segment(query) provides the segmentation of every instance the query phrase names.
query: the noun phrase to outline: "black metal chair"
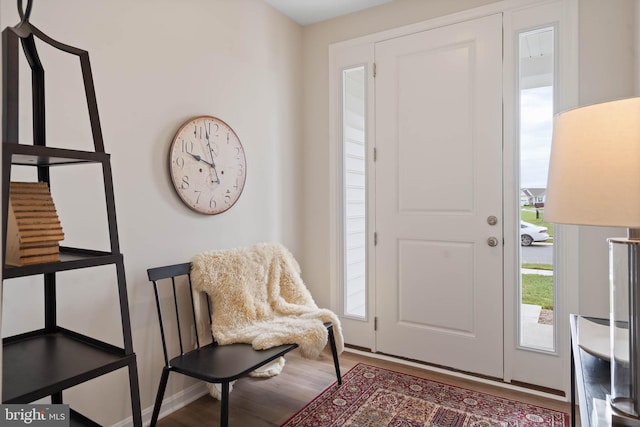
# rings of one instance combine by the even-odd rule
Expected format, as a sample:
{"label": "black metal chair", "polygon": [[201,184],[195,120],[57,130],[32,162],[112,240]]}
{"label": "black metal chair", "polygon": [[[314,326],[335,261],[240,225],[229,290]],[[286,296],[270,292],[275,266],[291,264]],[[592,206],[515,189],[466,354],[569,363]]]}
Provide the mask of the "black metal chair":
{"label": "black metal chair", "polygon": [[[155,426],[157,421],[169,375],[173,371],[207,382],[221,384],[221,403],[220,426],[228,427],[230,383],[271,362],[297,348],[297,344],[288,344],[264,350],[254,350],[250,344],[218,345],[212,334],[211,337],[212,342],[204,345],[200,341],[190,274],[191,266],[190,262],[147,269],[148,279],[153,282],[165,360],[158,389],[150,426]],[[158,288],[160,283],[172,284],[173,292],[173,308],[178,335],[180,354],[170,359],[168,350],[160,298]],[[183,332],[191,333],[191,328],[181,328],[181,320],[178,286],[188,286],[188,291],[192,316],[188,321],[193,323],[195,330],[195,348],[185,351],[183,344]],[[338,384],[342,382],[333,328],[332,323],[326,323]],[[209,310],[209,333],[211,334],[211,314]],[[206,306],[210,307],[208,294]],[[185,277],[177,280],[181,276]]]}

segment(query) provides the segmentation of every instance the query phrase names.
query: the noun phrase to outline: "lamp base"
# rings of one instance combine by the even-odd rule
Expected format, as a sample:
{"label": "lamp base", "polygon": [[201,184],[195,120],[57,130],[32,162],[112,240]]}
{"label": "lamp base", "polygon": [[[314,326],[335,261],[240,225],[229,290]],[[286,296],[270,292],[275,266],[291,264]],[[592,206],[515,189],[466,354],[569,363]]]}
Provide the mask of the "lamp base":
{"label": "lamp base", "polygon": [[616,408],[610,404],[610,397],[608,394],[607,399],[607,403],[611,413],[611,425],[613,426],[636,427],[640,426],[640,419],[627,416],[627,415],[616,410]]}
{"label": "lamp base", "polygon": [[611,395],[609,401],[611,408],[613,425],[630,426],[640,426],[640,357],[640,240],[609,238],[610,272],[610,321],[611,363]]}
{"label": "lamp base", "polygon": [[640,426],[640,420],[626,416],[626,415],[619,413],[611,406],[610,399],[610,395],[606,395],[606,401],[599,399],[593,399],[593,409],[591,415],[591,427],[607,427],[611,426],[618,427],[636,427]]}

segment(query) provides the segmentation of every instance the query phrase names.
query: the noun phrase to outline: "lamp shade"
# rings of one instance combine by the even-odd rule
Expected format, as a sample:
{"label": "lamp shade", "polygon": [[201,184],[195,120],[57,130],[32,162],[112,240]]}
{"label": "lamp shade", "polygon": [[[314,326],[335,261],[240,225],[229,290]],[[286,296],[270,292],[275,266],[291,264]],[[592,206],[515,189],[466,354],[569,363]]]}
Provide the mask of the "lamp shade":
{"label": "lamp shade", "polygon": [[546,221],[554,223],[640,228],[640,98],[631,98],[574,109],[555,116],[544,215]]}

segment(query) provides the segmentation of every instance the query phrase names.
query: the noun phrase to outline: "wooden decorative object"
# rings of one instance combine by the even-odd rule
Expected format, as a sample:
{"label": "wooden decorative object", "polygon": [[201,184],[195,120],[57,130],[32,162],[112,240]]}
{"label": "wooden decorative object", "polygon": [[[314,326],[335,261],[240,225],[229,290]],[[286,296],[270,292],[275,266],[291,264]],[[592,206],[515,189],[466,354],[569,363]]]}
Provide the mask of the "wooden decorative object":
{"label": "wooden decorative object", "polygon": [[59,242],[65,238],[47,183],[43,182],[11,182],[7,230],[6,263],[10,265],[19,266],[59,261]]}

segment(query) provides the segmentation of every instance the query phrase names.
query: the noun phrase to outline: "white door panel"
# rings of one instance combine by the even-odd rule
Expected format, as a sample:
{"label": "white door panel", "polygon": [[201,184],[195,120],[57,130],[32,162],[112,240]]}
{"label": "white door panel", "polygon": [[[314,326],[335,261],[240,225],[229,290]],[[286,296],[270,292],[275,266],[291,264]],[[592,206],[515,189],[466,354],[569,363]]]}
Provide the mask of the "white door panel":
{"label": "white door panel", "polygon": [[[399,241],[399,299],[399,322],[409,325],[454,333],[474,334],[473,282],[473,266],[467,261],[472,259],[473,246],[468,243],[434,242],[409,240]],[[438,290],[438,298],[431,298],[432,284],[448,283],[449,285]],[[440,268],[434,268],[423,260],[433,260]],[[467,265],[460,265],[458,261],[463,261]],[[454,305],[459,309],[451,310]]]}
{"label": "white door panel", "polygon": [[496,377],[503,376],[502,244],[490,248],[486,239],[493,235],[502,243],[502,225],[488,225],[487,216],[501,217],[502,209],[502,114],[501,93],[502,23],[500,14],[394,39],[376,44],[376,141],[378,156],[376,163],[375,215],[378,240],[375,257],[377,334],[376,347],[378,351]]}

